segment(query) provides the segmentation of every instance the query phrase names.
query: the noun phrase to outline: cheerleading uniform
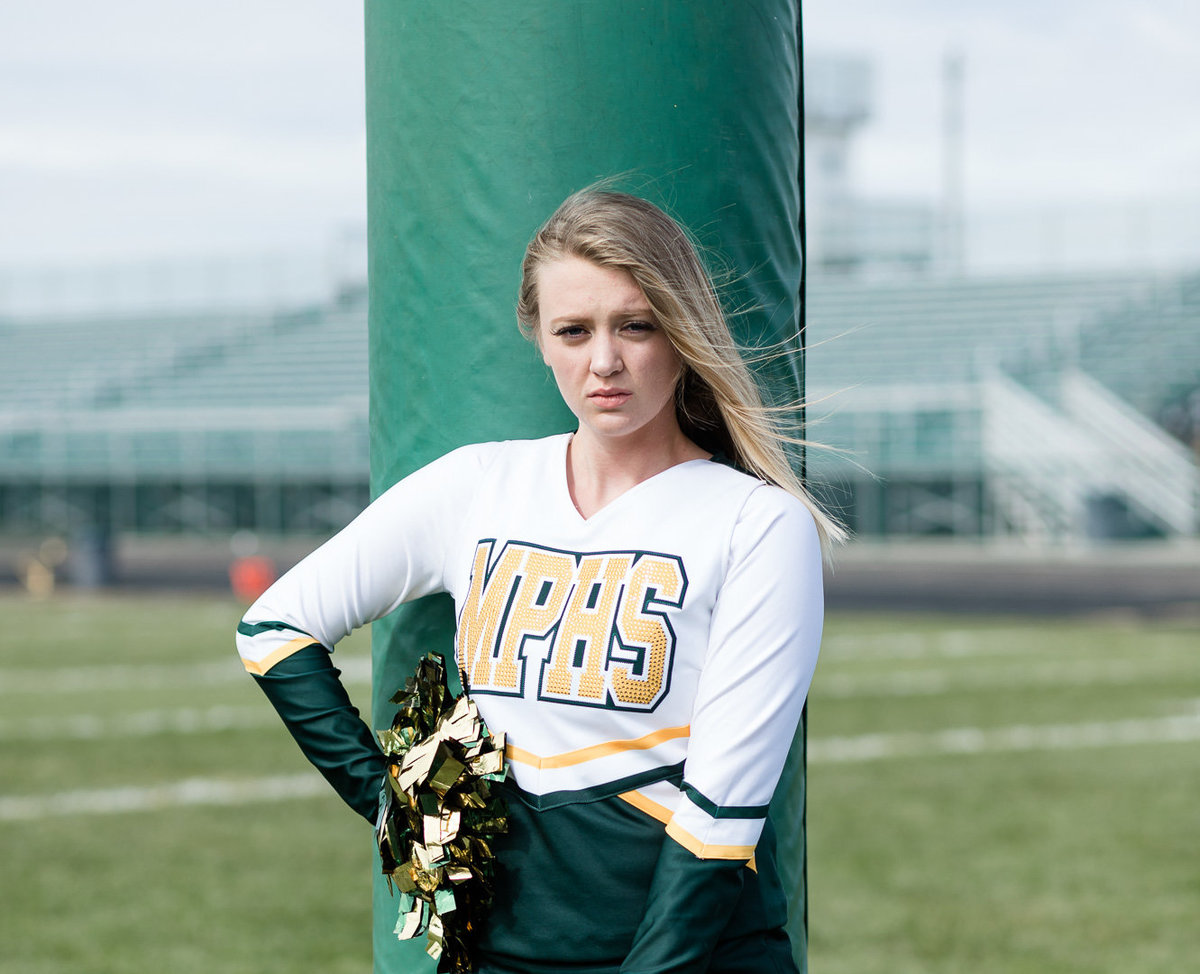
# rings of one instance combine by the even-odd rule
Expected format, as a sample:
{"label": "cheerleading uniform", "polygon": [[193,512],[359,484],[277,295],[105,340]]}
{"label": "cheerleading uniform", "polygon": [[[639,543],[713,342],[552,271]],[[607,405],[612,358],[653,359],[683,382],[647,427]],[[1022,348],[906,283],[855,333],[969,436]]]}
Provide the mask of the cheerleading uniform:
{"label": "cheerleading uniform", "polygon": [[[248,612],[239,627],[238,650],[301,741],[305,721],[323,721],[337,708],[331,700],[298,703],[288,686],[324,660],[340,638],[405,601],[442,591],[453,595],[457,613],[456,658],[464,682],[490,728],[507,736],[510,832],[496,846],[501,868],[495,906],[479,944],[482,969],[487,972],[574,970],[581,974],[793,970],[782,928],[787,909],[774,864],[767,813],[815,668],[822,621],[821,561],[814,519],[793,496],[719,463],[697,459],[663,470],[586,519],[573,506],[566,483],[567,434],[539,440],[481,444],[458,449],[393,486],[342,532],[280,579]],[[343,706],[322,741],[304,749],[354,807],[371,818],[383,763],[368,735],[350,726]],[[356,740],[354,753],[333,754],[339,738]]]}

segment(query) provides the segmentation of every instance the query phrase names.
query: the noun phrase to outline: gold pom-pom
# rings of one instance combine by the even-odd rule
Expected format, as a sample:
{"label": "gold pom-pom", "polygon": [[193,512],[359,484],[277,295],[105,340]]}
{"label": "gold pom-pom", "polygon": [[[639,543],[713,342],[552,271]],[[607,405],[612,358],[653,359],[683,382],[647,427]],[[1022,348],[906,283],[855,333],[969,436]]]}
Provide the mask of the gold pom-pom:
{"label": "gold pom-pom", "polygon": [[490,839],[508,829],[504,799],[492,794],[491,783],[505,780],[504,734],[491,735],[469,696],[454,697],[447,684],[445,662],[440,655],[429,654],[420,661],[416,672],[391,700],[400,706],[390,729],[377,733],[388,762],[387,784],[375,833],[384,873],[401,900],[395,934],[402,940],[427,932],[427,952],[439,961],[437,971],[461,974],[474,970],[471,945],[492,902],[496,864]]}

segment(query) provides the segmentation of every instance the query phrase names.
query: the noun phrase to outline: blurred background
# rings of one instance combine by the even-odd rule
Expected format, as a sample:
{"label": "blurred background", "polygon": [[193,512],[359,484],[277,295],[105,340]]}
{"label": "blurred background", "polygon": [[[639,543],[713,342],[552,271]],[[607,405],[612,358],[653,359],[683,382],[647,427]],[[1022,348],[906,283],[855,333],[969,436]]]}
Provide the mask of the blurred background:
{"label": "blurred background", "polygon": [[[873,564],[916,541],[961,561],[979,554],[1111,562],[1114,550],[1194,562],[1200,437],[1200,127],[1194,124],[1200,85],[1200,13],[1182,1],[963,5],[924,0],[899,6],[861,1],[805,4],[809,394],[812,438],[844,452],[812,451],[815,489],[845,517],[859,542],[830,586],[858,589],[859,551]],[[367,500],[365,202],[361,12],[356,6],[301,3],[282,19],[268,2],[162,6],[130,0],[111,11],[65,0],[2,15],[0,137],[0,585],[221,584],[232,559],[258,553],[282,564],[346,522]]]}
{"label": "blurred background", "polygon": [[[809,428],[811,482],[856,536],[828,578],[830,629],[812,700],[813,953],[829,971],[1176,970],[1197,954],[1194,787],[1200,724],[1200,118],[1200,7],[1185,0],[811,1],[804,3],[808,235],[807,317]],[[7,863],[0,943],[19,945],[0,970],[255,970],[294,951],[293,969],[361,970],[369,957],[365,856],[345,864],[346,819],[311,779],[238,672],[230,644],[240,605],[368,502],[365,150],[361,4],[250,0],[124,0],[116,6],[49,0],[0,10],[0,602],[6,623],[0,636],[0,833]],[[283,799],[318,810],[284,833],[242,807]],[[87,942],[63,940],[56,914],[80,881],[103,896],[73,916]],[[347,679],[366,697],[366,646],[346,649]],[[320,913],[318,944],[262,932],[304,925]],[[88,808],[101,815],[90,841],[67,826]],[[270,868],[243,870],[247,840]],[[202,892],[199,912],[178,890],[194,882]],[[89,950],[124,942],[101,964]],[[309,849],[312,870],[295,866],[295,849]]]}

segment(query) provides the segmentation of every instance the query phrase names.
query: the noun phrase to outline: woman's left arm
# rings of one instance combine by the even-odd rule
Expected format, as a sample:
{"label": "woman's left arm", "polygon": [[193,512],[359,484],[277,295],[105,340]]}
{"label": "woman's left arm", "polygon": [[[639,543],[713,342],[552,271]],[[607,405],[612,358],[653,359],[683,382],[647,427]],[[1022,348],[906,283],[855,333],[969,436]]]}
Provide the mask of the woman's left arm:
{"label": "woman's left arm", "polygon": [[489,447],[461,448],[406,477],[379,497],[349,525],[279,579],[249,608],[237,630],[237,645],[245,667],[254,677],[303,751],[350,807],[374,825],[386,763],[374,733],[360,718],[345,689],[331,656],[338,641],[357,627],[384,616],[403,601],[445,589],[447,540],[465,508]]}
{"label": "woman's left arm", "polygon": [[813,518],[800,503],[777,488],[763,486],[750,494],[733,533],[729,565],[713,614],[709,648],[699,682],[684,773],[683,797],[667,826],[667,835],[650,891],[645,915],[621,971],[625,974],[699,974],[707,969],[710,955],[738,900],[747,861],[752,857],[802,711],[816,663],[823,621],[822,560]]}

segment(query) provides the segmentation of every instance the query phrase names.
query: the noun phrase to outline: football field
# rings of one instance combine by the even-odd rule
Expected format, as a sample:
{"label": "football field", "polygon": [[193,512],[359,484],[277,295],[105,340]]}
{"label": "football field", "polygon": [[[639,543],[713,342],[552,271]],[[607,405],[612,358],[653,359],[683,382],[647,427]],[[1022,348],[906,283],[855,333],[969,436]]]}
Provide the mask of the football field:
{"label": "football field", "polygon": [[[835,615],[829,620],[809,712],[810,969],[816,974],[1178,972],[1194,968],[1200,944],[1200,624],[993,618]],[[241,609],[230,600],[208,596],[57,597],[39,602],[0,594],[0,974],[188,972],[369,972],[369,829],[311,771],[234,655],[231,635]],[[358,633],[337,653],[353,697],[365,708],[369,691],[368,640]]]}

